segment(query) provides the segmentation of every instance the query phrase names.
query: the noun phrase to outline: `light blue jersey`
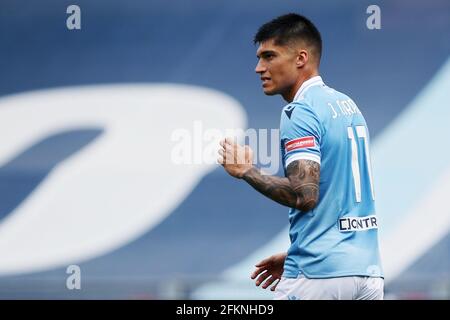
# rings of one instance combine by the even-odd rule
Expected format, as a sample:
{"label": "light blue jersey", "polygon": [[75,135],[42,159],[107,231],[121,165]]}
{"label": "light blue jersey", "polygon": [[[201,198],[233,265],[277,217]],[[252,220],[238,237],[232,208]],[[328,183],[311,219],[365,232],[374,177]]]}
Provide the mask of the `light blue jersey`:
{"label": "light blue jersey", "polygon": [[295,279],[300,273],[309,278],[324,278],[348,276],[366,276],[383,277],[378,246],[378,221],[375,213],[374,192],[369,149],[369,132],[364,118],[357,106],[348,96],[326,86],[320,77],[316,76],[303,83],[292,102],[283,108],[280,126],[282,160],[285,170],[290,163],[296,160],[307,159],[320,163],[320,189],[318,205],[312,210],[304,213],[296,209],[290,209],[289,213],[291,246],[288,251],[283,276]]}

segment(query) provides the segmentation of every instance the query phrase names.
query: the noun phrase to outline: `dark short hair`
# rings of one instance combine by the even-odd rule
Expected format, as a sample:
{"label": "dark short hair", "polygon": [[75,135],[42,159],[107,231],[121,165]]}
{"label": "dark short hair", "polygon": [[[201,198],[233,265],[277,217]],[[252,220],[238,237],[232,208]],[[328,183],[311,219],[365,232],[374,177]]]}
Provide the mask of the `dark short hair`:
{"label": "dark short hair", "polygon": [[312,46],[316,51],[318,62],[320,60],[322,49],[322,42],[320,33],[311,21],[305,17],[294,13],[290,13],[278,17],[262,25],[257,32],[254,38],[254,44],[259,44],[268,40],[274,39],[276,45],[285,45],[291,41],[300,40],[305,41],[306,44]]}

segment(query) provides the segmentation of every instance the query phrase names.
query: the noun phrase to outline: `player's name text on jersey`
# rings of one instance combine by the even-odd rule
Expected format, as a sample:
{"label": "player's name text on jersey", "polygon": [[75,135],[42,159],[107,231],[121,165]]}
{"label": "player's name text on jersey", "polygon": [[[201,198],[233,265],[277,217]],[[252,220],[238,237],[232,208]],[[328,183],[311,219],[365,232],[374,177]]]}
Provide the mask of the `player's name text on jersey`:
{"label": "player's name text on jersey", "polygon": [[342,232],[359,231],[363,231],[371,229],[378,229],[377,218],[374,214],[370,216],[362,217],[350,217],[340,218],[338,222],[338,226],[340,231]]}
{"label": "player's name text on jersey", "polygon": [[332,103],[328,102],[328,106],[329,106],[332,112],[332,118],[335,119],[341,116],[350,116],[354,114],[361,114],[360,110],[359,109],[353,100],[349,99],[345,100],[338,100],[337,99],[335,103]]}

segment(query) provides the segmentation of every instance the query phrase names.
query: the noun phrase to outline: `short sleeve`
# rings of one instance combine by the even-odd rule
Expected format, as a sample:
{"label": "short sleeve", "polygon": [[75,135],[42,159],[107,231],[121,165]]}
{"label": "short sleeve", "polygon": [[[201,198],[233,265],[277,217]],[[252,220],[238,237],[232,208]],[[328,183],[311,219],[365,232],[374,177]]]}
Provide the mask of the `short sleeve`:
{"label": "short sleeve", "polygon": [[311,106],[298,103],[292,103],[284,108],[282,118],[280,129],[280,133],[284,144],[283,149],[284,147],[283,153],[285,168],[293,161],[302,159],[315,161],[320,164],[321,158],[321,152],[320,148],[322,133],[321,123],[316,113],[313,111]]}

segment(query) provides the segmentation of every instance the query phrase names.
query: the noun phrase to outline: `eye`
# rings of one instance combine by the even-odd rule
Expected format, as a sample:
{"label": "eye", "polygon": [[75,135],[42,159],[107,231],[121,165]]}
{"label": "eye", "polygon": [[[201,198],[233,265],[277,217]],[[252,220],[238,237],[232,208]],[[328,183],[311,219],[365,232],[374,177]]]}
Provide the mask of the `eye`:
{"label": "eye", "polygon": [[265,56],[265,59],[268,60],[273,60],[271,59],[275,58],[275,54],[271,53],[267,53]]}

